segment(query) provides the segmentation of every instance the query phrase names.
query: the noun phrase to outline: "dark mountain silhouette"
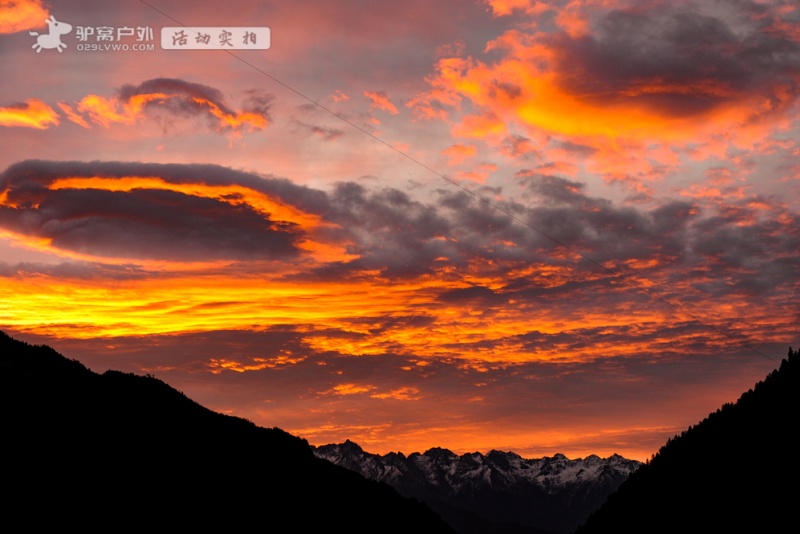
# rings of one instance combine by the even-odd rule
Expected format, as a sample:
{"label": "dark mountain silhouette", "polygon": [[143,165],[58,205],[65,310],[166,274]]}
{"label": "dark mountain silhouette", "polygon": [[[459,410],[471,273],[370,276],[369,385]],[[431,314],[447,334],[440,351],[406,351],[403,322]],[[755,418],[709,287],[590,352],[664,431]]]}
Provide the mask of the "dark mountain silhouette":
{"label": "dark mountain silhouette", "polygon": [[2,508],[5,524],[23,530],[75,527],[82,529],[113,531],[130,528],[233,531],[248,530],[308,532],[321,529],[340,532],[452,532],[433,511],[415,500],[403,497],[387,485],[367,480],[360,475],[315,457],[306,441],[275,428],[261,428],[246,420],[211,412],[155,378],[112,371],[100,375],[44,346],[32,346],[0,333],[0,399],[2,403],[3,496]]}
{"label": "dark mountain silhouette", "polygon": [[726,404],[701,422],[668,441],[652,459],[629,477],[587,521],[576,533],[583,534],[606,533],[637,533],[752,532],[763,533],[796,532],[798,522],[798,468],[800,408],[800,353],[790,348],[788,356],[776,370],[739,398],[735,404]]}

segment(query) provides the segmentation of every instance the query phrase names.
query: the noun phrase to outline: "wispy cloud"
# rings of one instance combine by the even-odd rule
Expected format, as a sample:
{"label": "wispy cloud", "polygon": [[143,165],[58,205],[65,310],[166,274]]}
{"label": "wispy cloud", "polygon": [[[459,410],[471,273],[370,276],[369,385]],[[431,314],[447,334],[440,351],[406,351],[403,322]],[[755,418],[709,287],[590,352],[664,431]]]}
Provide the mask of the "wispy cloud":
{"label": "wispy cloud", "polygon": [[383,91],[365,91],[364,95],[372,101],[371,107],[375,109],[386,111],[393,115],[399,114],[397,107],[391,102],[387,94]]}
{"label": "wispy cloud", "polygon": [[0,126],[13,127],[24,127],[38,129],[45,129],[59,124],[59,117],[56,111],[42,101],[35,99],[29,99],[22,103],[16,104],[5,107],[0,107]]}

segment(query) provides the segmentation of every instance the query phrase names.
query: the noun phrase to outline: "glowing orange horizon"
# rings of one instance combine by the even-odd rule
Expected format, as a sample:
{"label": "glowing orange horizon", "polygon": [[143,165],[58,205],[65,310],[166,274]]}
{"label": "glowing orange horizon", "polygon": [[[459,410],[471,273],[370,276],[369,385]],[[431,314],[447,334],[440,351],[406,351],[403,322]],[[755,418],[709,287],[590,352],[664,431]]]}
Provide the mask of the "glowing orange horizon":
{"label": "glowing orange horizon", "polygon": [[[524,431],[518,430],[503,431],[489,424],[471,424],[432,426],[394,428],[390,425],[352,425],[342,424],[307,428],[291,428],[290,432],[306,439],[313,445],[318,446],[343,442],[348,439],[356,443],[369,453],[381,455],[394,452],[401,452],[408,455],[414,452],[422,453],[432,447],[445,447],[458,455],[476,453],[486,454],[492,450],[517,453],[524,458],[534,459],[561,453],[571,459],[585,458],[590,455],[608,457],[615,454],[643,462],[649,460],[662,444],[686,428],[680,427],[638,427],[610,428],[606,426],[587,427],[575,429],[557,428]],[[643,447],[639,444],[644,437],[651,445]]]}

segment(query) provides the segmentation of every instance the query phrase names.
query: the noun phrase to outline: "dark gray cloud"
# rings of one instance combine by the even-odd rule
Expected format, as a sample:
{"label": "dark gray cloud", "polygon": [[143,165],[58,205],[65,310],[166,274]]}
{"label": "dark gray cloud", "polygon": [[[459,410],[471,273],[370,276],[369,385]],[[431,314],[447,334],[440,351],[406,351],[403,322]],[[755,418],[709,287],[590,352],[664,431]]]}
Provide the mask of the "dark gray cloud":
{"label": "dark gray cloud", "polygon": [[283,182],[209,165],[165,165],[129,163],[27,161],[11,166],[0,177],[0,190],[6,193],[7,203],[0,207],[0,226],[14,233],[51,240],[53,246],[65,250],[105,257],[178,260],[183,261],[223,259],[287,259],[298,255],[297,243],[304,231],[295,224],[274,221],[246,204],[231,204],[217,199],[195,196],[175,191],[143,188],[126,191],[112,191],[97,189],[48,189],[51,183],[61,177],[92,177],[119,178],[127,176],[158,177],[168,182],[217,185],[248,184],[268,194],[273,190],[288,187]]}
{"label": "dark gray cloud", "polygon": [[722,104],[758,95],[769,100],[772,110],[785,108],[800,95],[800,43],[776,24],[781,21],[777,10],[769,11],[763,6],[752,2],[730,1],[726,2],[678,3],[658,3],[655,7],[622,9],[608,12],[589,35],[574,37],[562,33],[547,38],[559,56],[560,71],[559,83],[571,93],[583,99],[607,105],[623,101],[633,101],[666,115],[689,116],[702,113]]}
{"label": "dark gray cloud", "polygon": [[273,95],[262,90],[256,89],[251,89],[245,92],[247,96],[243,103],[243,111],[252,112],[260,115],[271,121],[270,111],[272,103],[274,99]]}
{"label": "dark gray cloud", "polygon": [[588,145],[580,144],[567,140],[556,142],[556,146],[557,146],[577,156],[582,157],[586,157],[594,155],[597,151],[597,149]]}
{"label": "dark gray cloud", "polygon": [[406,276],[430,272],[437,258],[446,257],[458,262],[460,253],[457,246],[443,238],[451,233],[451,224],[434,206],[412,199],[407,193],[389,187],[377,191],[369,190],[358,182],[339,183],[330,194],[330,217],[342,227],[355,244],[353,252],[362,256],[349,267],[358,270],[380,269],[390,276]]}
{"label": "dark gray cloud", "polygon": [[[759,295],[774,291],[776,284],[800,277],[800,217],[796,214],[784,214],[784,222],[760,217],[756,211],[746,205],[729,205],[716,216],[700,220],[695,227],[696,233],[692,245],[693,251],[703,259],[703,267],[714,272],[734,273],[729,278],[718,277],[713,281],[705,282],[713,285],[714,281],[727,283],[726,291],[752,295]],[[745,220],[749,224],[740,224]]]}
{"label": "dark gray cloud", "polygon": [[313,134],[320,135],[324,140],[329,141],[336,139],[344,135],[344,131],[336,128],[330,128],[313,125],[308,126]]}
{"label": "dark gray cloud", "polygon": [[504,137],[502,144],[503,150],[513,157],[525,160],[532,159],[538,159],[541,157],[538,151],[534,148],[534,144],[529,138],[516,134]]}
{"label": "dark gray cloud", "polygon": [[[513,223],[507,215],[490,209],[474,197],[462,192],[441,192],[440,213],[450,221],[450,237],[456,237],[459,252],[465,256],[499,260],[508,267],[529,264],[558,265],[579,267],[572,271],[569,278],[556,285],[509,277],[501,296],[516,299],[560,292],[575,284],[588,284],[598,290],[620,281],[604,270],[565,248],[561,243],[602,264],[623,277],[635,273],[659,284],[658,291],[685,299],[714,298],[741,293],[776,296],[791,291],[800,275],[800,215],[781,206],[779,199],[747,198],[717,206],[679,200],[667,200],[655,209],[646,210],[616,205],[607,200],[586,195],[584,184],[554,176],[537,175],[522,180],[531,196],[523,206],[516,201],[501,202],[502,207],[530,226]],[[687,284],[703,290],[701,295],[689,294]],[[492,295],[481,295],[487,306],[497,299]],[[514,247],[497,246],[503,242],[514,242]]]}
{"label": "dark gray cloud", "polygon": [[299,120],[294,121],[304,129],[321,138],[325,141],[331,141],[342,137],[345,133],[342,129],[307,123]]}
{"label": "dark gray cloud", "polygon": [[[503,290],[472,289],[463,294],[475,299],[500,303],[511,295],[527,300],[546,294],[553,295],[585,283],[599,290],[621,281],[590,261],[601,263],[622,277],[632,274],[648,278],[669,295],[675,291],[687,299],[721,296],[740,293],[766,296],[790,292],[800,275],[800,216],[769,198],[749,198],[708,206],[683,200],[669,200],[652,210],[622,206],[588,195],[582,183],[550,175],[529,175],[520,181],[527,192],[515,199],[495,202],[508,213],[502,213],[464,191],[440,190],[425,203],[396,188],[370,188],[355,182],[340,183],[328,191],[301,186],[287,180],[210,165],[168,165],[115,162],[61,162],[27,161],[12,166],[0,175],[0,191],[6,195],[6,204],[0,208],[0,227],[15,233],[47,239],[62,249],[99,256],[185,260],[224,259],[294,260],[302,253],[297,244],[310,235],[297,224],[278,222],[246,205],[166,190],[142,189],[120,192],[95,189],[48,189],[49,184],[61,177],[96,176],[110,178],[129,176],[158,177],[168,183],[245,186],[331,223],[314,230],[313,239],[347,248],[357,259],[318,265],[296,276],[320,279],[354,279],[376,271],[396,280],[428,274],[460,281],[463,269],[477,269],[476,274],[506,278]],[[520,277],[512,272],[533,265],[568,267],[559,278]],[[455,293],[442,296],[446,299],[459,297]]]}
{"label": "dark gray cloud", "polygon": [[35,209],[3,209],[0,213],[0,222],[12,230],[49,238],[53,246],[61,249],[102,256],[178,260],[282,258],[296,254],[296,233],[291,225],[278,225],[246,206],[233,206],[215,199],[201,198],[177,192],[145,189],[126,192],[60,190],[49,194]]}

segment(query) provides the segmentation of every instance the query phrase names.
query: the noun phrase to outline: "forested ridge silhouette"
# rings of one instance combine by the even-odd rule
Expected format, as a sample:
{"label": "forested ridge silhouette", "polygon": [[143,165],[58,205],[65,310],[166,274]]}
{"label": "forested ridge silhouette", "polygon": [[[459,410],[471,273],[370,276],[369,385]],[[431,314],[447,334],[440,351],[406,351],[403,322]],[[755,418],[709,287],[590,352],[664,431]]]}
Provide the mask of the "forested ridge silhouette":
{"label": "forested ridge silhouette", "polygon": [[699,423],[671,439],[645,464],[632,474],[585,523],[575,534],[609,533],[710,532],[795,532],[798,521],[798,469],[800,406],[800,351],[790,349],[779,367],[733,403],[726,404]]}
{"label": "forested ridge silhouette", "polygon": [[306,441],[276,428],[263,428],[241,418],[219,414],[205,408],[154,377],[110,371],[98,375],[76,361],[65,358],[51,348],[26,344],[0,332],[0,389],[2,397],[4,466],[2,481],[5,490],[1,508],[6,522],[19,528],[75,526],[113,531],[123,527],[239,530],[250,529],[304,532],[319,529],[348,532],[452,532],[437,515],[419,502],[399,496],[389,485],[369,481],[357,474],[315,457]]}

